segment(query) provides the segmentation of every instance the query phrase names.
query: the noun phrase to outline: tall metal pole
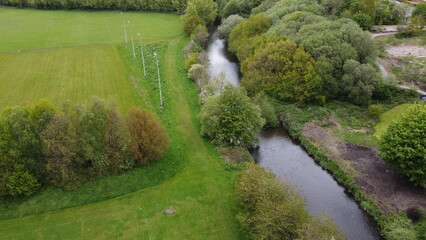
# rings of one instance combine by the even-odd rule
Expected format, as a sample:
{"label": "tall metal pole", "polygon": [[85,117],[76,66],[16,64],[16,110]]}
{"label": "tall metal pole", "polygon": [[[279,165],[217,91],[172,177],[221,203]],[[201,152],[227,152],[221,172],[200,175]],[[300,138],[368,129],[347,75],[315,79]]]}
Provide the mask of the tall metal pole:
{"label": "tall metal pole", "polygon": [[146,76],[146,72],[144,59],[143,46],[142,41],[142,37],[140,33],[138,33],[138,35],[140,39],[140,46],[142,58],[142,62],[144,74],[144,79]]}
{"label": "tall metal pole", "polygon": [[160,108],[163,108],[162,91],[161,87],[160,74],[159,64],[158,57],[158,56],[155,52],[154,55],[156,58],[157,69],[158,75],[159,92],[160,94]]}
{"label": "tall metal pole", "polygon": [[131,21],[128,21],[129,27],[130,25],[130,30],[132,45],[134,60],[136,60],[136,55],[135,50],[133,37],[132,30],[132,26],[130,22]]}
{"label": "tall metal pole", "polygon": [[123,13],[124,12],[121,12],[122,20],[124,31],[125,40],[126,46],[128,44],[127,35],[125,24]]}

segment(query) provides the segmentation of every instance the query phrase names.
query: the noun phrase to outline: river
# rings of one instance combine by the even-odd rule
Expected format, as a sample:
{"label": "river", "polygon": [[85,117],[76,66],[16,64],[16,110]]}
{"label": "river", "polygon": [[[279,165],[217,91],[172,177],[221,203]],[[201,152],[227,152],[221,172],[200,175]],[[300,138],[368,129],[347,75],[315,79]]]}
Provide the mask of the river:
{"label": "river", "polygon": [[[335,223],[346,233],[348,239],[355,240],[381,239],[376,225],[369,215],[362,210],[355,201],[346,194],[344,188],[342,187],[308,155],[304,149],[296,143],[292,141],[283,128],[262,130],[258,135],[260,148],[253,153],[254,160],[259,165],[268,169],[276,175],[279,179],[286,180],[298,187],[299,191],[306,199],[308,203],[307,210],[313,215],[317,215],[323,211],[333,218]],[[238,66],[236,63],[229,60],[225,47],[225,41],[218,39],[216,32],[212,37],[208,49],[208,54],[210,61],[210,73],[213,77],[223,72],[225,73],[229,82],[234,85],[239,85],[239,77]]]}

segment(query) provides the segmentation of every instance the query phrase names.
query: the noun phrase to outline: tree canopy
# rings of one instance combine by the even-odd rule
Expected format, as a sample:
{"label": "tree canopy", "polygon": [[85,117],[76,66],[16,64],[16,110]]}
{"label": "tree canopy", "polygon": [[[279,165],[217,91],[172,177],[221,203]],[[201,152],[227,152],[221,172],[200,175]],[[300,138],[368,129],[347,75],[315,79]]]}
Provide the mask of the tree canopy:
{"label": "tree canopy", "polygon": [[223,91],[220,95],[215,95],[207,98],[206,103],[202,106],[200,115],[201,125],[201,131],[203,135],[208,137],[216,144],[220,145],[247,146],[253,144],[255,141],[254,133],[258,132],[264,124],[259,107],[253,103],[244,90],[230,85],[226,85]]}
{"label": "tree canopy", "polygon": [[382,137],[380,142],[381,158],[387,163],[397,168],[401,174],[410,178],[410,180],[423,187],[426,188],[426,108],[426,104],[417,104],[410,109],[405,115],[391,123],[384,135]]}

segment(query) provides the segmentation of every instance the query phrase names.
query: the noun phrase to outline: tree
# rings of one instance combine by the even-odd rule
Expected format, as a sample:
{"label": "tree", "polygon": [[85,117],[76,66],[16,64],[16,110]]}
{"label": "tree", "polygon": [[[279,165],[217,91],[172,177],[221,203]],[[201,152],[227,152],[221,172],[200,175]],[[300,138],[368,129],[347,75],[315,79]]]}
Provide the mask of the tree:
{"label": "tree", "polygon": [[203,25],[198,25],[194,30],[192,34],[191,35],[191,39],[193,40],[201,46],[202,47],[206,49],[209,38],[209,34],[207,28]]}
{"label": "tree", "polygon": [[357,13],[351,18],[364,30],[368,30],[372,27],[373,23],[373,22],[370,16],[364,13]]}
{"label": "tree", "polygon": [[338,16],[344,5],[344,0],[319,0],[320,4],[324,7],[328,14],[334,16]]}
{"label": "tree", "polygon": [[8,190],[8,195],[13,196],[29,196],[33,194],[40,186],[40,184],[34,176],[27,171],[23,170],[23,166],[22,165],[16,169],[8,178],[8,180],[6,186]]}
{"label": "tree", "polygon": [[84,181],[84,167],[85,159],[82,157],[83,151],[78,143],[78,136],[80,133],[75,127],[71,125],[69,117],[64,114],[57,114],[48,125],[41,135],[43,143],[43,152],[45,156],[45,162],[44,167],[45,177],[51,184],[68,189],[76,188],[80,183]]}
{"label": "tree", "polygon": [[258,132],[264,124],[259,107],[253,103],[251,101],[244,90],[230,85],[226,85],[222,93],[222,94],[209,97],[204,105],[202,106],[200,115],[201,125],[201,131],[203,135],[211,139],[216,144],[220,145],[245,146],[253,144],[255,140],[254,133]]}
{"label": "tree", "polygon": [[115,108],[111,108],[108,113],[108,124],[106,138],[106,151],[107,157],[110,163],[109,166],[110,171],[117,173],[133,168],[134,162],[127,153],[127,149],[129,142],[129,133],[126,127],[124,120],[119,111]]}
{"label": "tree", "polygon": [[184,21],[185,21],[192,16],[197,16],[200,18],[208,25],[213,23],[217,16],[217,13],[218,7],[217,3],[212,0],[189,0],[187,4],[187,9],[186,7],[185,13],[182,17]]}
{"label": "tree", "polygon": [[317,218],[312,218],[307,222],[303,224],[298,230],[298,236],[297,240],[327,240],[336,239],[334,240],[343,239],[347,239],[345,235],[333,222],[332,218],[328,216],[324,212]]}
{"label": "tree", "polygon": [[344,66],[344,74],[340,86],[343,90],[343,92],[346,97],[346,99],[353,103],[358,105],[362,105],[366,106],[370,103],[373,91],[378,82],[378,77],[376,72],[372,66],[368,64],[361,64],[354,60],[348,60]]}
{"label": "tree", "polygon": [[219,38],[224,39],[228,39],[230,33],[234,27],[246,19],[238,15],[230,15],[230,16],[226,18],[218,28],[218,30]]}
{"label": "tree", "polygon": [[252,37],[263,34],[268,30],[271,25],[271,20],[266,16],[261,14],[257,15],[251,17],[235,26],[232,30],[229,36],[229,50],[237,55],[238,59],[242,62],[244,60],[241,56],[241,48],[247,45],[247,40]]}
{"label": "tree", "polygon": [[413,16],[420,16],[424,18],[422,19],[426,19],[426,2],[422,2],[417,4],[416,3],[416,7],[414,11],[413,12]]}
{"label": "tree", "polygon": [[322,87],[322,80],[316,72],[313,58],[302,49],[297,47],[294,42],[287,40],[281,40],[279,41],[270,43],[243,62],[242,71],[243,75],[242,84],[252,94],[262,91],[266,91],[271,93],[275,96],[282,100],[298,101],[302,102],[317,99]]}
{"label": "tree", "polygon": [[162,156],[162,155],[168,147],[169,140],[166,132],[164,128],[160,123],[151,113],[146,110],[138,108],[132,108],[129,112],[128,122],[128,126],[131,137],[131,141],[129,145],[129,149],[130,153],[134,159],[141,163],[146,163],[150,161],[158,158]]}
{"label": "tree", "polygon": [[204,26],[205,24],[205,22],[199,17],[195,15],[193,16],[191,16],[185,19],[184,24],[184,31],[188,37],[189,36],[190,36],[196,28],[200,25]]}
{"label": "tree", "polygon": [[426,188],[426,108],[426,104],[417,104],[408,110],[408,112],[399,119],[392,122],[380,141],[381,157],[386,163],[395,167],[399,170],[401,174],[410,178],[410,180],[423,187]]}

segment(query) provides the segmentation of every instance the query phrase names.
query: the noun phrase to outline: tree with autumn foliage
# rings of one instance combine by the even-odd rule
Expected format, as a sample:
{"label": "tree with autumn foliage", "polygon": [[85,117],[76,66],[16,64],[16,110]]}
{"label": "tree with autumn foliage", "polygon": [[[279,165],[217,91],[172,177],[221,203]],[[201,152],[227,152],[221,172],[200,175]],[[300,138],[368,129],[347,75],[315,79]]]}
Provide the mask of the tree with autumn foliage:
{"label": "tree with autumn foliage", "polygon": [[165,151],[168,147],[169,139],[167,134],[164,128],[160,123],[154,116],[153,114],[146,110],[138,108],[133,108],[129,111],[128,122],[128,128],[131,136],[131,140],[129,144],[129,151],[131,156],[140,163],[146,163],[152,160],[159,158]]}

